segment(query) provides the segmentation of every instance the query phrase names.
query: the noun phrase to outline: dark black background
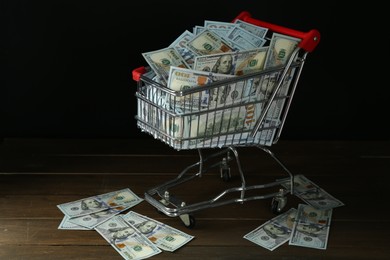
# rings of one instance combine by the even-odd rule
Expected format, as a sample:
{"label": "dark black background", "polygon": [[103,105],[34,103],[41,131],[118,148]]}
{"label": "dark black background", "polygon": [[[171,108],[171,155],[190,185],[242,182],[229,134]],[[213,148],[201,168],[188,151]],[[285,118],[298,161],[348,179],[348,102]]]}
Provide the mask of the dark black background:
{"label": "dark black background", "polygon": [[146,64],[140,53],[165,48],[185,30],[191,30],[196,25],[203,25],[204,20],[230,21],[243,10],[249,11],[254,18],[302,31],[317,29],[321,34],[321,41],[316,50],[309,54],[281,139],[389,139],[388,112],[389,85],[387,81],[389,54],[389,36],[384,5],[342,6],[330,1],[252,1],[246,0],[152,1],[42,1],[0,1],[1,27],[1,108],[0,137],[131,138],[149,137],[138,129],[134,117],[136,113],[135,83],[131,77],[131,70]]}

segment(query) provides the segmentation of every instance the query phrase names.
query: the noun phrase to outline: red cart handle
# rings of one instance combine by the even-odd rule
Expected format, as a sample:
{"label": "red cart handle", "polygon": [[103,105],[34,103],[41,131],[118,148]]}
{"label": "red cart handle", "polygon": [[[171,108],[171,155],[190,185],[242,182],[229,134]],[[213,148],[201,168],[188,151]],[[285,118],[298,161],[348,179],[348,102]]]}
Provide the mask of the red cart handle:
{"label": "red cart handle", "polygon": [[307,32],[303,32],[291,29],[262,21],[252,18],[251,14],[247,11],[243,11],[232,21],[238,20],[238,19],[255,25],[267,28],[275,32],[302,39],[298,45],[298,46],[308,52],[312,52],[320,42],[320,34],[318,30],[314,29]]}
{"label": "red cart handle", "polygon": [[132,73],[133,80],[138,82],[143,74],[147,72],[146,67],[144,66],[140,66],[142,67],[139,67],[133,70]]}

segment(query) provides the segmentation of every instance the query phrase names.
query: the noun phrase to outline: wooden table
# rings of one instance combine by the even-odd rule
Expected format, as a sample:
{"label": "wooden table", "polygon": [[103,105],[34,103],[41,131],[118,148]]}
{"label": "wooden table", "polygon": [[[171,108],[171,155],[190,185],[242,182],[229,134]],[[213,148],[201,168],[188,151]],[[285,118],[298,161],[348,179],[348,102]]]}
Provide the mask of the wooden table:
{"label": "wooden table", "polygon": [[[5,138],[0,145],[0,259],[123,259],[96,231],[58,230],[63,214],[55,205],[125,188],[129,188],[143,199],[145,191],[174,177],[187,166],[199,160],[197,150],[177,151],[157,140],[147,138],[134,140],[120,139],[29,139]],[[270,252],[242,237],[274,216],[270,209],[270,200],[257,200],[204,209],[194,213],[196,224],[192,229],[185,227],[178,217],[169,217],[160,213],[145,200],[131,209],[195,236],[193,240],[173,253],[163,252],[152,259],[297,259],[390,259],[390,214],[388,208],[389,201],[390,141],[281,141],[270,148],[286,165],[292,173],[304,175],[346,205],[334,209],[332,219],[327,249],[323,250],[292,246],[287,243]],[[252,147],[238,148],[247,182],[255,184],[267,182],[284,175],[280,167],[263,152]],[[208,172],[183,189],[178,189],[178,195],[186,198],[190,201],[207,199],[226,187],[239,182],[237,174],[232,166],[232,180],[228,183],[221,181],[217,170]],[[303,202],[295,196],[289,195],[287,207],[294,207]]]}

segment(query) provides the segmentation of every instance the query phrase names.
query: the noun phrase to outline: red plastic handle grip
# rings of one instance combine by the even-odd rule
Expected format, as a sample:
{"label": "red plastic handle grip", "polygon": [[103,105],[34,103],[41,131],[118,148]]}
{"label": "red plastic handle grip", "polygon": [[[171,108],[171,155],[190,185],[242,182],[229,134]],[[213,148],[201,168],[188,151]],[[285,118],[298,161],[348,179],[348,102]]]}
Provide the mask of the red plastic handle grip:
{"label": "red plastic handle grip", "polygon": [[137,68],[132,71],[132,76],[134,81],[139,81],[142,75],[143,74],[147,72],[146,67],[144,66],[142,66]]}
{"label": "red plastic handle grip", "polygon": [[242,11],[233,21],[233,22],[238,19],[255,25],[267,28],[275,32],[302,39],[298,46],[308,52],[312,52],[320,42],[320,35],[319,30],[313,29],[307,32],[303,32],[291,29],[281,26],[266,22],[252,18],[251,14],[247,11]]}

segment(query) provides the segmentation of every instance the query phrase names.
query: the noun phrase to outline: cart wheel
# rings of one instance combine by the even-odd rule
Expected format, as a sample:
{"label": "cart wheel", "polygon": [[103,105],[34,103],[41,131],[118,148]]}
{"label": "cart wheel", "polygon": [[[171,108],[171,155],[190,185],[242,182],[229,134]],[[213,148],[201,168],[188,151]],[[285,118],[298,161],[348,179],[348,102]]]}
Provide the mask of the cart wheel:
{"label": "cart wheel", "polygon": [[183,223],[186,227],[191,229],[192,228],[194,227],[196,222],[195,223],[195,219],[193,215],[188,214],[184,214],[179,216]]}
{"label": "cart wheel", "polygon": [[274,197],[271,202],[271,212],[275,214],[278,214],[278,202]]}
{"label": "cart wheel", "polygon": [[223,181],[227,182],[231,180],[230,168],[223,168],[225,169],[221,169],[221,177],[223,180]]}
{"label": "cart wheel", "polygon": [[286,197],[282,197],[276,196],[278,197],[274,197],[271,202],[271,209],[272,213],[277,214],[281,213],[285,207],[287,198]]}

